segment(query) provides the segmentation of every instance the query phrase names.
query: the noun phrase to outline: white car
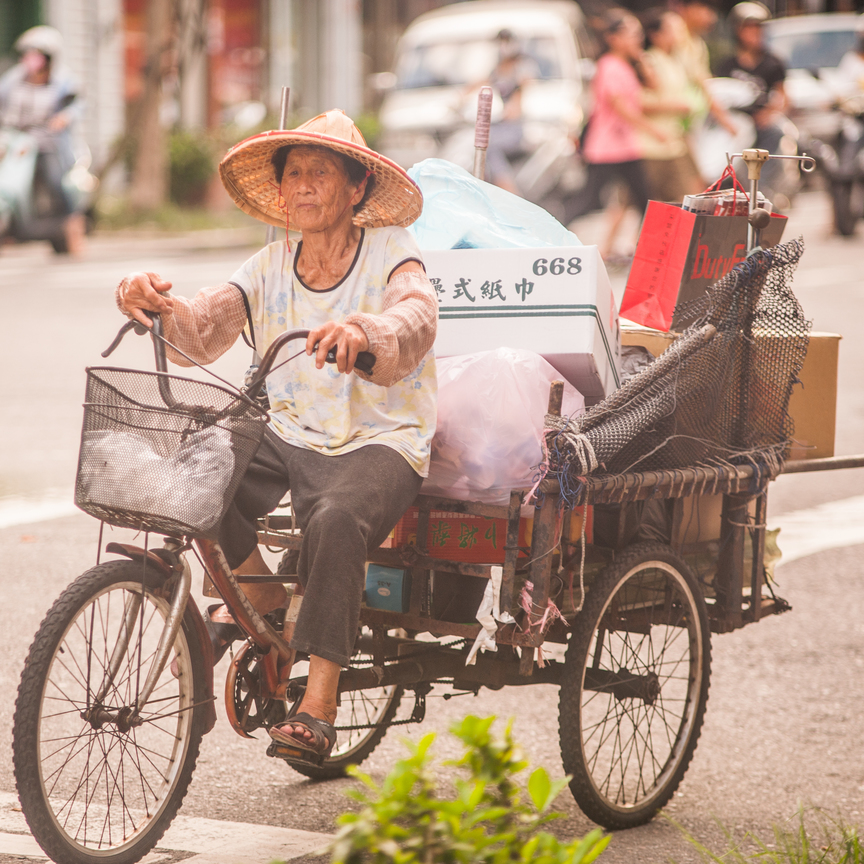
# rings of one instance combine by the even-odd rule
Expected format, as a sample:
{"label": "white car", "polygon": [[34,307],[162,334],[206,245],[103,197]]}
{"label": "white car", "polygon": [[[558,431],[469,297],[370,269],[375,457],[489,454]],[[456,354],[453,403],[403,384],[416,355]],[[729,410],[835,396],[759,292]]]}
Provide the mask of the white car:
{"label": "white car", "polygon": [[406,168],[423,159],[442,155],[442,148],[455,131],[473,125],[476,100],[472,102],[468,92],[487,78],[497,62],[496,35],[503,30],[512,31],[522,51],[534,59],[539,76],[523,86],[521,103],[527,141],[539,147],[549,137],[550,125],[567,133],[578,133],[584,120],[585,78],[591,68],[585,59],[589,43],[579,5],[566,0],[475,0],[446,6],[416,18],[401,37],[397,50],[394,74],[380,110],[381,135],[379,146],[383,153]]}
{"label": "white car", "polygon": [[849,82],[842,81],[837,74],[837,67],[845,53],[853,49],[856,43],[856,29],[861,17],[853,13],[825,13],[819,14],[792,16],[770,20],[764,26],[767,45],[788,67],[785,87],[790,106],[789,115],[802,134],[802,144],[806,149],[809,139],[828,137],[836,132],[842,117],[831,108],[848,87]]}

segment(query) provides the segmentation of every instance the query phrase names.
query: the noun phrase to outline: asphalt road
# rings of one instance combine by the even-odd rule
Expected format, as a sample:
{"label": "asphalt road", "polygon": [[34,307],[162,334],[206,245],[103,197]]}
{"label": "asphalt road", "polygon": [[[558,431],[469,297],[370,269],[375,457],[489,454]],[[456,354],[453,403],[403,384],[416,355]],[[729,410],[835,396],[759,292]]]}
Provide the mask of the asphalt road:
{"label": "asphalt road", "polygon": [[[61,260],[39,245],[0,250],[0,356],[4,373],[0,382],[0,548],[4,565],[0,582],[0,685],[8,695],[0,704],[0,832],[6,815],[13,819],[14,782],[8,753],[15,690],[27,647],[47,607],[72,578],[94,563],[98,525],[86,516],[67,510],[77,451],[85,366],[103,363],[99,355],[123,321],[114,309],[110,291],[123,274],[134,269],[155,270],[173,281],[179,294],[226,280],[253,249],[232,234],[192,238],[95,238],[84,261]],[[713,666],[707,715],[696,756],[667,813],[717,853],[725,849],[724,828],[737,837],[749,829],[768,839],[773,824],[794,818],[800,805],[815,806],[864,826],[864,569],[859,538],[851,534],[832,548],[780,565],[778,590],[793,606],[792,612],[713,640]],[[332,833],[335,817],[353,804],[344,796],[352,782],[311,783],[265,755],[266,742],[240,740],[222,718],[206,740],[182,815]],[[864,388],[858,379],[864,364],[864,276],[861,238],[841,239],[829,235],[827,210],[817,193],[800,195],[786,236],[804,235],[808,247],[793,285],[815,329],[842,333],[837,453],[864,453]],[[433,730],[439,734],[435,752],[443,759],[459,754],[447,726],[467,712],[515,719],[514,730],[530,761],[562,774],[557,738],[557,694],[551,686],[535,686],[529,691],[506,690],[445,701],[437,690],[430,698],[426,723],[393,731],[363,767],[379,781],[404,750],[401,740]],[[780,478],[771,489],[768,522],[825,504],[804,517],[802,529],[815,537],[844,511],[842,502],[864,492],[860,470]],[[601,860],[613,864],[700,860],[679,829],[661,817],[645,827],[617,834]],[[553,827],[563,837],[583,834],[592,827],[565,790],[556,805],[566,816]],[[119,348],[116,365],[150,367],[149,346],[141,339]],[[219,374],[236,381],[247,365],[248,349],[238,346],[216,364]],[[0,838],[0,864],[24,857]],[[229,864],[251,859],[234,852],[206,859]],[[594,240],[595,222],[576,226],[585,241]],[[190,853],[163,853],[147,860],[175,860]],[[32,514],[30,524],[18,523],[15,514]],[[442,783],[447,783],[453,769],[441,769]],[[612,274],[619,292],[624,277]]]}

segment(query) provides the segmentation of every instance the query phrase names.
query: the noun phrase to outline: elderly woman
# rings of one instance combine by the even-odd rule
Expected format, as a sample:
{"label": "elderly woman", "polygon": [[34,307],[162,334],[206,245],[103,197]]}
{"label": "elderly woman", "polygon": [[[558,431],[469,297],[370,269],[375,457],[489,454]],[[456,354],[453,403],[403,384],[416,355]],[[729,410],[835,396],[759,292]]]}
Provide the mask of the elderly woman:
{"label": "elderly woman", "polygon": [[[275,370],[267,380],[271,424],[222,524],[219,543],[236,574],[268,573],[257,546],[256,519],[273,510],[290,487],[293,510],[304,535],[297,572],[305,594],[290,646],[310,656],[309,682],[297,714],[270,731],[271,738],[319,757],[328,755],[334,743],[340,668],[348,665],[358,626],[367,551],[380,545],[417,494],[428,465],[436,418],[436,375],[432,349],[437,327],[437,301],[414,240],[404,228],[419,216],[423,203],[418,189],[398,166],[368,148],[351,120],[335,109],[287,132],[267,132],[234,146],[219,166],[223,183],[239,207],[256,218],[286,227],[286,239],[269,245],[247,261],[225,284],[201,290],[191,301],[168,294],[172,284],[153,273],[132,273],[117,287],[117,303],[122,312],[148,325],[142,309],[161,313],[167,339],[199,363],[210,363],[232,346],[247,324],[262,354],[278,334],[293,328],[310,329],[304,356]],[[211,608],[207,623],[219,658],[237,629],[225,606]],[[262,615],[284,604],[286,593],[282,585],[250,585],[245,593]],[[360,351],[371,351],[378,359],[370,376],[353,369]],[[287,238],[287,228],[299,230],[302,238],[293,249]],[[325,367],[325,356],[335,348],[337,365]],[[189,363],[169,349],[169,358],[182,366]]]}

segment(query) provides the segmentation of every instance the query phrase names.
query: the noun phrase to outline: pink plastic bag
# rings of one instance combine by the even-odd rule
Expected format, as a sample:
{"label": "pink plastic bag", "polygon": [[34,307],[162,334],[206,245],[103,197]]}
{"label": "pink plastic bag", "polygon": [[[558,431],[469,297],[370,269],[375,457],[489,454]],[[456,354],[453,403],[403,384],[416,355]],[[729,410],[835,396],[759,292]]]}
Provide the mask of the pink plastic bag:
{"label": "pink plastic bag", "polygon": [[[537,468],[543,458],[541,443],[551,381],[564,379],[541,355],[525,350],[500,348],[495,350],[437,359],[438,389],[438,417],[436,434],[433,440],[430,473],[422,488],[421,493],[499,505],[508,505],[511,489],[528,490],[534,485]],[[562,415],[573,416],[584,413],[584,397],[565,380]]]}

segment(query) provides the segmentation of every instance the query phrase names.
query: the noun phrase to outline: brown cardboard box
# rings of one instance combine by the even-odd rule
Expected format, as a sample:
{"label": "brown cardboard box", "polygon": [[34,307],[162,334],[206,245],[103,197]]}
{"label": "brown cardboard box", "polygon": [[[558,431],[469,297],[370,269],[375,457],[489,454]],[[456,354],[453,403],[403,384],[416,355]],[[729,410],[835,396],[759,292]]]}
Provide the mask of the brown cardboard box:
{"label": "brown cardboard box", "polygon": [[[794,423],[793,442],[787,455],[788,460],[813,459],[834,456],[839,341],[842,337],[833,333],[814,332],[810,334],[807,356],[799,376],[801,383],[794,386],[788,409]],[[621,347],[637,345],[644,347],[657,357],[670,346],[678,334],[648,329],[622,322],[621,331]]]}
{"label": "brown cardboard box", "polygon": [[672,343],[678,334],[645,328],[622,320],[620,324],[621,346],[640,346],[646,348],[655,358],[663,353]]}
{"label": "brown cardboard box", "polygon": [[841,336],[833,333],[813,332],[810,336],[807,355],[799,377],[802,384],[794,386],[789,405],[789,413],[794,421],[793,442],[787,454],[787,460],[813,459],[834,456],[839,344]]}

